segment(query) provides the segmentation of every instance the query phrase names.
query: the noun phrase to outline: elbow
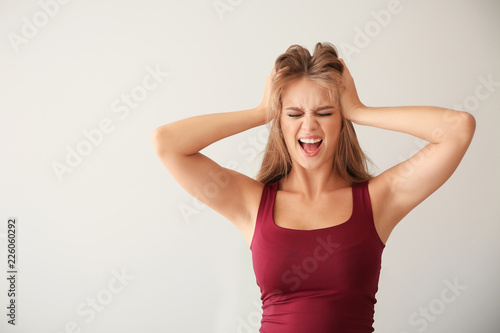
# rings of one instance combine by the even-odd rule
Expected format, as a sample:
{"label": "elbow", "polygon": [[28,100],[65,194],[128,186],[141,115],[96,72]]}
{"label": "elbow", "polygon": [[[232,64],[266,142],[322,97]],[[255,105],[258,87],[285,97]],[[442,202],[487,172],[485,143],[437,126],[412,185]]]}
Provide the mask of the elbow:
{"label": "elbow", "polygon": [[468,146],[471,142],[475,132],[476,126],[476,122],[475,117],[471,114],[467,112],[463,111],[459,111],[458,115],[460,115],[456,118],[454,134],[455,132],[455,137],[457,141]]}
{"label": "elbow", "polygon": [[476,122],[475,117],[471,114],[467,112],[462,112],[462,131],[464,136],[469,143],[472,139],[474,135],[476,127]]}
{"label": "elbow", "polygon": [[157,156],[161,156],[165,154],[166,150],[166,144],[164,143],[168,142],[166,125],[157,128],[153,131],[152,136],[152,142],[154,150]]}

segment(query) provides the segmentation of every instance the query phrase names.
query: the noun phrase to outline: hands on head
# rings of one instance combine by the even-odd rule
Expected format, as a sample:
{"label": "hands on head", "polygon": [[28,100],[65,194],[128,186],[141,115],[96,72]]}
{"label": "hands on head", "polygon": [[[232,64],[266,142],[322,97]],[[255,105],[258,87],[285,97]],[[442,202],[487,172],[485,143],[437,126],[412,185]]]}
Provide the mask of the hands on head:
{"label": "hands on head", "polygon": [[[342,74],[342,78],[345,89],[341,92],[340,103],[341,111],[344,118],[351,120],[355,112],[365,107],[365,105],[360,101],[353,78],[347,66],[341,57],[339,59],[345,67]],[[267,110],[269,103],[273,80],[276,73],[274,65],[266,80],[264,96],[261,102],[257,108],[258,112],[261,112],[265,117],[267,114]],[[266,118],[266,121],[271,120]]]}
{"label": "hands on head", "polygon": [[271,120],[272,119],[267,119],[267,110],[269,103],[272,86],[273,81],[274,77],[276,74],[276,70],[274,66],[273,66],[272,70],[268,77],[267,76],[264,94],[264,96],[261,102],[257,108],[258,111],[262,113],[266,118],[266,122]]}
{"label": "hands on head", "polygon": [[352,76],[343,59],[339,58],[343,65],[344,65],[344,69],[342,74],[342,78],[345,89],[341,94],[340,103],[342,114],[345,119],[351,120],[355,111],[359,110],[365,106],[360,100]]}

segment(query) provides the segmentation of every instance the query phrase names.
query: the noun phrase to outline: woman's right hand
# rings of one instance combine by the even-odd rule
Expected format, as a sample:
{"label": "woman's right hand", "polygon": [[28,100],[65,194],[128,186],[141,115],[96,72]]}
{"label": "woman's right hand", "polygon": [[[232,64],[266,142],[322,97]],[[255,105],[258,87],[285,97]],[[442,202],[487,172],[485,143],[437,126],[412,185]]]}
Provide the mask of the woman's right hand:
{"label": "woman's right hand", "polygon": [[[274,66],[266,81],[264,96],[262,100],[257,109],[265,115],[267,117],[270,95],[273,82],[273,79],[276,73]],[[266,123],[268,119],[266,117]]]}
{"label": "woman's right hand", "polygon": [[343,65],[344,65],[344,69],[342,74],[342,78],[345,89],[340,98],[341,111],[344,118],[353,121],[355,120],[353,118],[356,111],[361,110],[366,107],[360,100],[358,95],[354,81],[352,76],[343,59],[339,58]]}

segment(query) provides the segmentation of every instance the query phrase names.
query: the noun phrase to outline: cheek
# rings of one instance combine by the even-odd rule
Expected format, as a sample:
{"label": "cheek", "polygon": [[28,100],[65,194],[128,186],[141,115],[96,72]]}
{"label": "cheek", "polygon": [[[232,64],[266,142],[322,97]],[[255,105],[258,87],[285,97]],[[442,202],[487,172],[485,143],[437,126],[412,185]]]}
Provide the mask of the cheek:
{"label": "cheek", "polygon": [[295,139],[300,128],[293,123],[287,122],[281,124],[281,128],[285,137],[285,141],[290,141],[295,140]]}
{"label": "cheek", "polygon": [[322,127],[322,129],[327,139],[328,144],[331,148],[331,146],[336,146],[338,142],[339,139],[342,126],[342,123],[336,119],[331,119],[331,121],[325,122]]}
{"label": "cheek", "polygon": [[296,133],[295,133],[289,129],[287,130],[289,131],[283,130],[283,135],[285,143],[285,145],[289,153],[293,153],[295,149],[295,145],[296,143],[295,139],[296,137]]}
{"label": "cheek", "polygon": [[335,133],[336,136],[339,132],[340,133],[342,126],[342,120],[339,116],[339,118],[335,118],[331,119],[332,120],[325,124],[325,128],[328,128],[328,132]]}
{"label": "cheek", "polygon": [[294,128],[287,121],[282,119],[281,122],[281,130],[286,143],[289,144],[290,141],[293,140],[296,134],[295,132],[294,134]]}

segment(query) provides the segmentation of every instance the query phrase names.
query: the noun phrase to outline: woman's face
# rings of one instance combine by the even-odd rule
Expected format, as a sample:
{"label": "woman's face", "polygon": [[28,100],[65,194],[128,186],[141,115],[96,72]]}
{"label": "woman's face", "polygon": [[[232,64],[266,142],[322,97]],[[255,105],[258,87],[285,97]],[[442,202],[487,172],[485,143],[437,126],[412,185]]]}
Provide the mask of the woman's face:
{"label": "woman's face", "polygon": [[287,85],[283,92],[282,98],[281,125],[285,142],[293,164],[297,163],[306,169],[314,169],[325,163],[333,165],[334,154],[338,141],[342,123],[342,119],[339,108],[336,102],[329,99],[326,89],[321,87],[307,78],[303,78]]}

